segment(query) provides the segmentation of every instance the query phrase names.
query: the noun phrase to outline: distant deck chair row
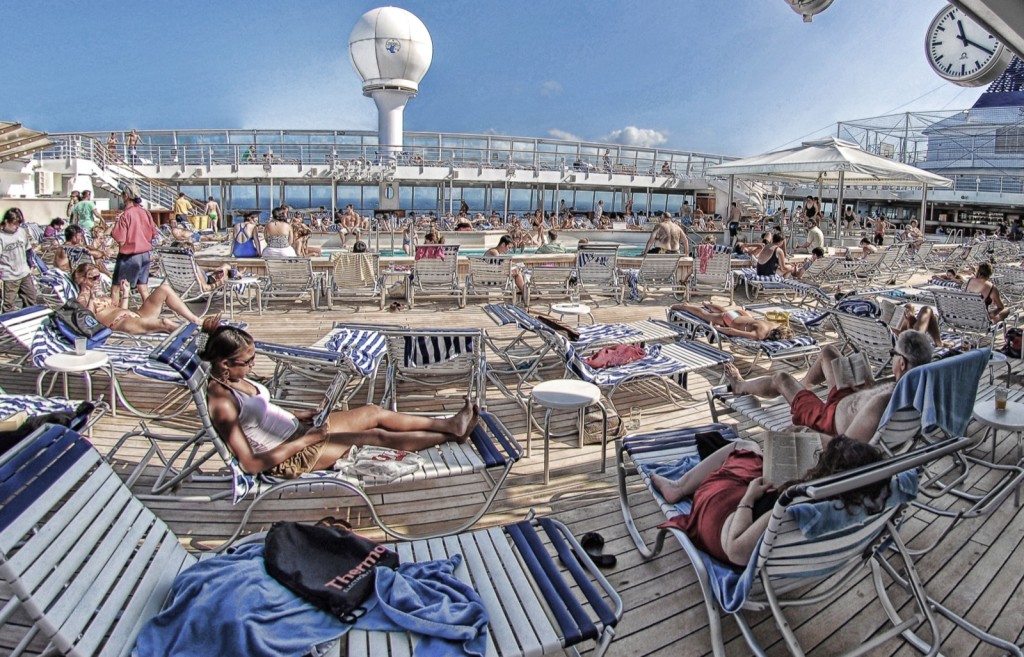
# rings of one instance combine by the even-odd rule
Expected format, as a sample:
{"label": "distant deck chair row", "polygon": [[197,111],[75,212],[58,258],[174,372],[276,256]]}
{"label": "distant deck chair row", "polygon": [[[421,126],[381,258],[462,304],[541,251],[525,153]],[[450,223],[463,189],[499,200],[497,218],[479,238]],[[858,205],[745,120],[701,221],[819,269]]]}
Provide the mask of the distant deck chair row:
{"label": "distant deck chair row", "polygon": [[[53,426],[43,428],[0,459],[0,583],[7,593],[0,611],[6,641],[15,648],[11,655],[46,652],[75,656],[124,657],[131,652],[142,626],[163,608],[175,577],[208,556],[188,553],[179,538],[135,496],[90,444],[72,430]],[[455,575],[478,590],[488,615],[487,652],[496,655],[555,655],[589,643],[597,656],[604,653],[624,612],[622,600],[562,523],[541,518],[434,540],[393,545],[405,562],[444,558],[458,552],[465,558]],[[408,634],[354,631],[344,637],[348,655],[411,654],[416,640]],[[244,613],[245,599],[230,603]],[[268,578],[266,586],[280,586]]]}

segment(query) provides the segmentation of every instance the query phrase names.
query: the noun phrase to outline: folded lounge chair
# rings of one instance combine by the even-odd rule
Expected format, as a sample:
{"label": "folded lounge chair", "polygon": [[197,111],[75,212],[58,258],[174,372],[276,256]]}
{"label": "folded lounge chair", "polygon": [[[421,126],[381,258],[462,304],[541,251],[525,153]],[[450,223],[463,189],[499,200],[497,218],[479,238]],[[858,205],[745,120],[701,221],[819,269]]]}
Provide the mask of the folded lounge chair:
{"label": "folded lounge chair", "polygon": [[[5,591],[0,616],[13,656],[27,650],[36,655],[49,644],[51,652],[75,656],[122,657],[130,654],[142,626],[163,608],[175,577],[210,555],[196,556],[187,552],[178,536],[137,499],[100,455],[74,431],[54,426],[43,428],[0,459],[0,582]],[[463,564],[454,574],[478,590],[489,617],[487,644],[488,655],[548,655],[592,641],[596,655],[605,653],[624,610],[621,600],[563,524],[544,518],[449,537],[443,541],[421,541],[395,546],[404,561],[439,559],[455,553],[463,554]],[[349,655],[411,654],[416,638],[403,634],[352,631],[347,637]],[[258,631],[262,634],[274,631],[272,622]],[[246,605],[242,599],[233,601],[232,606]],[[295,609],[281,610],[283,619]],[[280,586],[268,577],[266,586]]]}
{"label": "folded lounge chair", "polygon": [[[626,527],[639,552],[647,559],[659,554],[669,532],[679,541],[697,577],[708,614],[713,652],[718,657],[725,654],[720,618],[724,613],[734,617],[752,653],[765,655],[746,618],[746,613],[769,611],[789,651],[795,655],[805,654],[785,614],[786,608],[826,603],[848,592],[866,568],[870,568],[875,594],[892,626],[858,642],[847,655],[866,654],[890,639],[902,637],[923,652],[938,648],[943,638],[935,610],[979,639],[1021,656],[1019,648],[981,630],[928,596],[915,570],[914,562],[897,529],[906,505],[914,499],[919,484],[916,469],[969,447],[969,438],[951,438],[882,462],[786,489],[777,502],[767,529],[744,570],[720,562],[699,550],[682,530],[671,528],[659,530],[653,549],[642,538],[631,511],[628,478],[638,473],[668,519],[689,511],[688,499],[677,505],[666,503],[651,483],[651,470],[674,478],[699,461],[694,438],[697,432],[715,430],[727,438],[736,438],[732,429],[722,424],[629,436],[616,443],[620,505]],[[885,508],[877,514],[853,516],[835,508],[830,497],[888,479],[891,492]],[[883,573],[912,595],[913,608],[903,611],[890,599]],[[809,586],[828,580],[828,584],[803,597]],[[917,633],[926,626],[927,641]]]}

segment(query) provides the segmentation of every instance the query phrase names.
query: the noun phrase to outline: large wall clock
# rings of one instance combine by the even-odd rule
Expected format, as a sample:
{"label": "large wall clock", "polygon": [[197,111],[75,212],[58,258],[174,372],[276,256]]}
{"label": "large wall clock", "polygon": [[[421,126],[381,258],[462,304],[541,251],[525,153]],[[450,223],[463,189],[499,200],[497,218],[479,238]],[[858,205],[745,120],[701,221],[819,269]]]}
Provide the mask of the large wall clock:
{"label": "large wall clock", "polygon": [[960,86],[971,87],[984,85],[994,80],[1007,68],[1013,53],[982,27],[956,7],[948,5],[932,20],[927,33],[925,48],[929,63],[939,76]]}

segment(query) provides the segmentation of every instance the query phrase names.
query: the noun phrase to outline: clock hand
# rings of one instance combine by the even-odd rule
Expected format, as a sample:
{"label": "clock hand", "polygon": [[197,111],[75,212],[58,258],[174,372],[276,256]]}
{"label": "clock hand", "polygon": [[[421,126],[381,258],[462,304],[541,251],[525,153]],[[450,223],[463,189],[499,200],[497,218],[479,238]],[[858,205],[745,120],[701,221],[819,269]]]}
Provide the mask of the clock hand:
{"label": "clock hand", "polygon": [[968,45],[969,41],[966,37],[962,21],[957,19],[957,23],[959,34],[958,38],[963,42],[965,46]]}
{"label": "clock hand", "polygon": [[969,40],[965,40],[964,45],[970,45],[982,50],[982,51],[988,53],[986,54],[992,55],[993,51],[988,49],[981,45]]}

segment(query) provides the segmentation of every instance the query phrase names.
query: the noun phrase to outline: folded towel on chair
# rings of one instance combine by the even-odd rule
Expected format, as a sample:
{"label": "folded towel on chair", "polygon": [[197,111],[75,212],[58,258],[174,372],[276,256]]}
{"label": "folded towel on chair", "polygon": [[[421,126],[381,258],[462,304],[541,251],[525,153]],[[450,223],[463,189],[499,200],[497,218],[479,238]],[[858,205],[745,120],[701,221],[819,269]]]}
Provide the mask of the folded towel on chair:
{"label": "folded towel on chair", "polygon": [[879,423],[881,427],[898,411],[913,407],[922,413],[922,428],[938,427],[951,436],[963,436],[973,414],[979,381],[991,357],[991,349],[977,349],[960,355],[913,368],[904,375],[896,386],[889,404]]}

